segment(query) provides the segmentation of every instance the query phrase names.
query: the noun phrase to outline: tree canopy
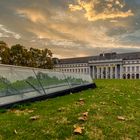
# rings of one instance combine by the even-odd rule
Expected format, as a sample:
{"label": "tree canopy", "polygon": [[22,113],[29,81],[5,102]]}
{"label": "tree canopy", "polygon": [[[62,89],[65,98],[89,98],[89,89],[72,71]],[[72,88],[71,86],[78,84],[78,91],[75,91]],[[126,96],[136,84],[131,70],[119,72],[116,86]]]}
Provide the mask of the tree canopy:
{"label": "tree canopy", "polygon": [[1,63],[4,64],[12,65],[23,66],[39,68],[46,68],[50,69],[53,68],[53,61],[52,54],[51,50],[50,50],[46,48],[45,49],[31,48],[27,49],[26,47],[21,45],[22,44],[17,44],[10,47],[3,41],[0,41],[0,51]]}

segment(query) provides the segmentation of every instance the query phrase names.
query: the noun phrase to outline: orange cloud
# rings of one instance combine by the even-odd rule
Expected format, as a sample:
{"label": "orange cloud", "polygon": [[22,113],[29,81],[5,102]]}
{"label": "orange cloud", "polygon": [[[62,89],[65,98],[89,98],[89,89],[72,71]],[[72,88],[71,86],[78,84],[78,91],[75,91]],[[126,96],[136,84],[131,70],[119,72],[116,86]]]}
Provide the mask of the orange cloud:
{"label": "orange cloud", "polygon": [[[104,7],[103,12],[97,13],[96,9],[95,8],[95,7],[100,6],[101,2],[96,0],[95,1],[91,0],[87,1],[83,0],[77,0],[77,3],[79,4],[75,5],[71,4],[69,5],[69,9],[72,11],[81,11],[81,10],[85,11],[85,12],[84,16],[90,21],[104,20],[109,19],[121,18],[125,18],[131,16],[133,16],[134,15],[131,10],[129,10],[125,12],[121,11],[121,10],[125,5],[125,4],[118,0],[117,1],[115,0],[110,0],[107,2],[106,3],[106,7]],[[113,7],[115,6],[118,6],[118,8]]]}
{"label": "orange cloud", "polygon": [[17,12],[18,14],[29,19],[30,20],[35,23],[38,22],[45,22],[46,20],[46,18],[44,14],[39,11],[38,11],[35,9],[36,10],[32,9],[18,9]]}

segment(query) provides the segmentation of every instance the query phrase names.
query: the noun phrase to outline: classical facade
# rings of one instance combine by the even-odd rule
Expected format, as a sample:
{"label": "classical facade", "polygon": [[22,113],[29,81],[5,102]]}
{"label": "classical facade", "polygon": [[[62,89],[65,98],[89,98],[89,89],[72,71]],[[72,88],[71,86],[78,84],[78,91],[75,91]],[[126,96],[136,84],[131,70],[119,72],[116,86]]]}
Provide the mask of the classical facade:
{"label": "classical facade", "polygon": [[140,79],[140,52],[128,53],[122,53],[118,54],[114,52],[115,53],[107,53],[101,54],[97,56],[84,57],[74,58],[63,59],[59,59],[57,64],[55,65],[55,69],[63,72],[78,73],[89,74],[91,75],[93,79]]}

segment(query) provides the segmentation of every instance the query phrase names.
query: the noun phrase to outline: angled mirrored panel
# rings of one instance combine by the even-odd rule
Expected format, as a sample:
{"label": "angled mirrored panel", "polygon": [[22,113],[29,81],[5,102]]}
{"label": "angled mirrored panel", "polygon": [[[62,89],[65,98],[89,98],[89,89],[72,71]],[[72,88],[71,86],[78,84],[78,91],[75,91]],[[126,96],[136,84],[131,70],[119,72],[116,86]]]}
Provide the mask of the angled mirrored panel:
{"label": "angled mirrored panel", "polygon": [[67,89],[69,89],[69,85],[68,82],[65,77],[63,73],[59,72],[50,71],[50,70],[34,69],[34,70],[36,74],[37,78],[42,86],[45,94],[49,94],[55,92]]}
{"label": "angled mirrored panel", "polygon": [[84,86],[92,83],[92,79],[91,79],[90,75],[79,74],[69,73],[58,72],[56,71],[44,69],[40,69],[23,67],[0,65],[0,106],[5,105],[3,104],[8,104],[21,101],[30,99],[46,95],[48,95],[59,92],[64,91],[70,90],[76,87]]}

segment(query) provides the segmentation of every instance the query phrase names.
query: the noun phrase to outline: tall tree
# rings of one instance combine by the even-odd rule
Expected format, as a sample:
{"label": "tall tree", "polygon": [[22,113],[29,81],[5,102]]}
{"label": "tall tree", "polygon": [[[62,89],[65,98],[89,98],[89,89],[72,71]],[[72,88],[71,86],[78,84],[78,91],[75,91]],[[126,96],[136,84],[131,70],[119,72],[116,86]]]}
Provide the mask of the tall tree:
{"label": "tall tree", "polygon": [[10,57],[12,61],[11,60],[11,64],[16,65],[26,66],[27,64],[28,59],[27,55],[28,51],[25,47],[19,44],[17,44],[12,46],[11,45],[10,53]]}
{"label": "tall tree", "polygon": [[40,68],[49,68],[49,69],[53,68],[52,56],[52,52],[48,49],[46,48],[42,50],[35,48],[30,48],[29,50],[27,49],[23,46],[19,44],[14,45],[9,48],[7,44],[5,42],[1,41],[0,42],[0,56],[2,60],[1,60],[3,64],[8,64],[13,65],[24,66]]}
{"label": "tall tree", "polygon": [[52,57],[52,53],[49,49],[45,48],[46,49],[42,50],[42,55],[40,59],[40,65],[41,63],[40,67],[42,68],[46,68],[50,69],[53,68]]}
{"label": "tall tree", "polygon": [[1,63],[5,64],[9,64],[10,62],[10,50],[8,46],[4,41],[0,41],[0,53]]}

